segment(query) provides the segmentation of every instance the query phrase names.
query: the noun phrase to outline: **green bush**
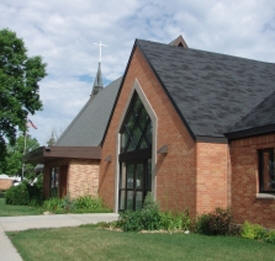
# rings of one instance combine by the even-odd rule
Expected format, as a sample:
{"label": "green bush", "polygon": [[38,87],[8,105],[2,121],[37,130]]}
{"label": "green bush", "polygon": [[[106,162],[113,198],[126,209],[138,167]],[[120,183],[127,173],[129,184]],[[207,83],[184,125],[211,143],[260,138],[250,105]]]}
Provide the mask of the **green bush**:
{"label": "green bush", "polygon": [[264,239],[265,242],[275,244],[275,231],[273,230],[269,231],[268,230],[266,237]]}
{"label": "green bush", "polygon": [[266,234],[266,230],[260,225],[256,224],[252,224],[246,221],[242,226],[241,232],[241,236],[244,238],[251,239],[262,239],[264,238]]}
{"label": "green bush", "polygon": [[183,230],[185,231],[190,230],[191,223],[191,219],[187,210],[182,213],[178,214],[174,214],[170,212],[162,212],[161,215],[161,228],[167,230]]}
{"label": "green bush", "polygon": [[96,209],[103,208],[103,203],[101,199],[99,198],[93,198],[90,196],[83,196],[76,199],[73,204],[75,209],[87,209],[94,210]]}
{"label": "green bush", "polygon": [[143,208],[139,211],[140,213],[141,222],[142,226],[142,229],[147,230],[157,230],[161,228],[161,217],[158,204],[154,201],[152,196],[151,193],[147,193],[149,194],[146,196]]}
{"label": "green bush", "polygon": [[196,223],[196,231],[199,233],[209,235],[225,235],[230,234],[232,221],[232,217],[230,212],[231,211],[218,208],[213,212],[208,214],[204,214],[199,217]]}
{"label": "green bush", "polygon": [[141,212],[139,211],[125,211],[120,213],[120,217],[118,222],[118,226],[121,227],[122,230],[126,232],[129,231],[139,231],[143,229],[142,223],[141,220]]}
{"label": "green bush", "polygon": [[275,231],[273,230],[268,230],[258,224],[252,224],[246,221],[242,226],[241,232],[241,236],[244,238],[250,239],[259,240],[269,243],[271,243],[275,244]]}
{"label": "green bush", "polygon": [[188,211],[184,211],[183,213],[177,214],[173,214],[170,212],[160,212],[158,205],[154,201],[151,194],[148,194],[145,200],[143,208],[139,210],[135,211],[125,211],[120,213],[120,217],[117,225],[125,231],[130,231],[153,230],[158,230],[162,229],[167,230],[189,230],[191,225],[191,220]]}
{"label": "green bush", "polygon": [[4,198],[5,196],[5,192],[0,190],[0,198]]}
{"label": "green bush", "polygon": [[181,229],[182,227],[182,220],[180,216],[178,215],[174,215],[170,212],[164,212],[162,213],[161,214],[161,228],[165,229],[166,230],[174,230]]}
{"label": "green bush", "polygon": [[130,231],[151,230],[156,230],[161,228],[161,217],[160,212],[158,206],[154,201],[150,193],[146,197],[143,208],[141,210],[133,211],[125,211],[120,213],[120,218],[118,224],[124,231]]}
{"label": "green bush", "polygon": [[54,197],[49,199],[43,202],[43,208],[47,211],[54,213],[63,213],[65,212],[64,207],[64,201],[65,200]]}
{"label": "green bush", "polygon": [[6,204],[17,205],[28,205],[29,201],[30,203],[30,198],[28,188],[28,186],[26,182],[23,182],[17,186],[14,186],[10,188],[6,191],[5,196]]}
{"label": "green bush", "polygon": [[19,205],[29,205],[34,206],[41,205],[43,201],[43,185],[42,177],[38,177],[38,181],[36,183],[32,185],[28,183],[29,182],[25,180],[17,186],[14,186],[7,190],[5,194],[6,203],[8,204]]}
{"label": "green bush", "polygon": [[66,197],[62,199],[55,197],[51,198],[48,200],[44,201],[43,206],[43,208],[47,211],[54,213],[60,214],[61,213],[86,213],[93,212],[91,213],[100,212],[98,213],[105,212],[110,212],[110,210],[104,206],[102,200],[99,198],[93,198],[90,196],[83,196],[85,197],[80,197],[76,199],[72,200],[68,197]]}
{"label": "green bush", "polygon": [[30,205],[34,206],[41,205],[43,202],[43,183],[42,178],[39,177],[37,182],[32,185],[28,184],[27,185],[28,191],[29,193]]}

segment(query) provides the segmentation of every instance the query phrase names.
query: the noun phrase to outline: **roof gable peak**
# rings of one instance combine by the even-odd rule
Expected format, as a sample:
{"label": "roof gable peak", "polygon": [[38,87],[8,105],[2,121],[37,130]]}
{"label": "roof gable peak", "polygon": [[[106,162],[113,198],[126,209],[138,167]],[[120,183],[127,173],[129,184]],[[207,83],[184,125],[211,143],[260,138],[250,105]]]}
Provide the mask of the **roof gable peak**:
{"label": "roof gable peak", "polygon": [[181,36],[183,35],[179,35],[178,37],[169,43],[169,45],[175,46],[179,47],[188,48],[188,46],[183,37]]}

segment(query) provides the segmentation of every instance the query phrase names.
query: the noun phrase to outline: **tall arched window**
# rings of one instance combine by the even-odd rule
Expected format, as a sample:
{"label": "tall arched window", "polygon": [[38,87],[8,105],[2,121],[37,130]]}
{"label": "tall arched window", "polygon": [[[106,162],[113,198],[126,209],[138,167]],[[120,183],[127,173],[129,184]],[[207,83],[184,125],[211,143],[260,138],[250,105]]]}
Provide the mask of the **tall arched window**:
{"label": "tall arched window", "polygon": [[135,92],[131,101],[120,131],[121,137],[121,145],[119,158],[120,164],[119,198],[119,210],[123,210],[127,209],[134,210],[141,208],[147,193],[152,189],[151,181],[152,177],[151,172],[152,137],[152,122],[148,114],[137,93]]}

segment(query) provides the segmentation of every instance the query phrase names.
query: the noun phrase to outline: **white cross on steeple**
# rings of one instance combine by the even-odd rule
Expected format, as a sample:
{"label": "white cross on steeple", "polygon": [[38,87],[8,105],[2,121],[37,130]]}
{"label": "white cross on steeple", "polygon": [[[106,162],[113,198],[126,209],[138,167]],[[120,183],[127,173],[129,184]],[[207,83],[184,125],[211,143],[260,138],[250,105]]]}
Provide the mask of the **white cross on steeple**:
{"label": "white cross on steeple", "polygon": [[97,43],[93,43],[99,47],[99,61],[101,64],[102,58],[102,47],[103,47],[107,46],[104,44],[100,41]]}

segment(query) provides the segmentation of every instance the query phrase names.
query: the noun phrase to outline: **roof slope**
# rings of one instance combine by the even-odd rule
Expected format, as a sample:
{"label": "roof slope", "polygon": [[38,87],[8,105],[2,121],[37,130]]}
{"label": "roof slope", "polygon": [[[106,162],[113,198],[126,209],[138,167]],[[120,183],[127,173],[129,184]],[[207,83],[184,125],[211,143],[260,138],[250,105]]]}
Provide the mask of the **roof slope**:
{"label": "roof slope", "polygon": [[252,110],[256,106],[275,91],[275,64],[262,62],[226,55],[208,52],[199,50],[182,48],[143,40],[137,40],[136,43],[141,50],[162,84],[168,95],[183,119],[196,137],[212,137],[223,138],[225,133],[237,122]]}
{"label": "roof slope", "polygon": [[103,89],[94,97],[91,97],[89,100],[67,128],[58,140],[55,146],[98,146],[102,140],[115,100],[121,82],[121,78],[118,78]]}
{"label": "roof slope", "polygon": [[242,131],[247,129],[258,128],[270,125],[275,125],[275,90],[273,93],[264,100],[257,106],[254,108],[244,117],[232,127],[229,131],[232,132],[237,132]]}

